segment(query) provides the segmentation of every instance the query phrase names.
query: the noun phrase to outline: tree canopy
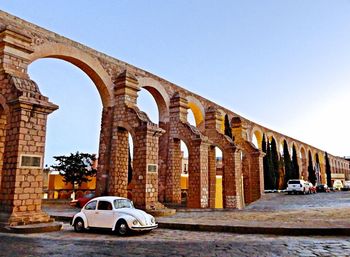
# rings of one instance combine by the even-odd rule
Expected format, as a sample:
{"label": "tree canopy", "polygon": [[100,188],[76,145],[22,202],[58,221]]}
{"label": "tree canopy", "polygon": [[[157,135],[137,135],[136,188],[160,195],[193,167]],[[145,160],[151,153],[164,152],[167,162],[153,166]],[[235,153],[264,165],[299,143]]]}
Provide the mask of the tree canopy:
{"label": "tree canopy", "polygon": [[286,140],[284,140],[283,145],[284,164],[285,166],[285,178],[284,180],[285,184],[285,188],[287,185],[288,180],[292,178],[293,170],[292,164],[288,147]]}
{"label": "tree canopy", "polygon": [[71,183],[74,190],[74,185],[76,184],[80,187],[83,182],[91,181],[91,177],[96,175],[97,170],[93,166],[93,164],[96,159],[96,154],[81,153],[77,152],[74,154],[72,153],[68,156],[63,155],[61,156],[54,156],[54,158],[57,163],[56,165],[52,165],[51,167],[59,172],[62,177],[63,175],[63,180],[66,184]]}
{"label": "tree canopy", "polygon": [[315,171],[313,167],[313,162],[311,152],[309,151],[308,155],[309,159],[308,166],[308,179],[311,183],[315,184],[316,182],[316,176]]}
{"label": "tree canopy", "polygon": [[295,179],[299,179],[299,167],[297,154],[295,145],[293,143],[292,154],[293,154],[292,159],[292,178]]}

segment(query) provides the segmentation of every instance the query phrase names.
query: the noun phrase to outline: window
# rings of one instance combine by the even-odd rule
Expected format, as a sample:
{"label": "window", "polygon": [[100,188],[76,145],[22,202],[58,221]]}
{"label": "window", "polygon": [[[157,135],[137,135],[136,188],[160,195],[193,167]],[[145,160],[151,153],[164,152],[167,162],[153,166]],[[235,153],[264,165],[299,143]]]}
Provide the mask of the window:
{"label": "window", "polygon": [[97,201],[93,201],[91,202],[85,206],[85,209],[88,210],[95,210],[96,209],[96,205]]}
{"label": "window", "polygon": [[106,201],[99,201],[98,206],[98,210],[112,210],[112,204],[110,202]]}
{"label": "window", "polygon": [[133,208],[133,205],[131,201],[127,199],[120,199],[118,200],[114,200],[114,205],[116,209],[121,208]]}

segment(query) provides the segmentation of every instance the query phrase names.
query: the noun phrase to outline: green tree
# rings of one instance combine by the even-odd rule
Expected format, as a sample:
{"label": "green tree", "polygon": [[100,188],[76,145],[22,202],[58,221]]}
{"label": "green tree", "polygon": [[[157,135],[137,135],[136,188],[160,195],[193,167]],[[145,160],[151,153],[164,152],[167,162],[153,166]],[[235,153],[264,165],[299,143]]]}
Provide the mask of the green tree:
{"label": "green tree", "polygon": [[292,178],[293,169],[292,168],[292,164],[289,152],[288,147],[286,140],[284,140],[283,145],[283,152],[284,160],[285,170],[284,187],[288,186],[287,185],[288,180]]}
{"label": "green tree", "polygon": [[91,181],[91,177],[96,175],[97,170],[93,166],[93,164],[96,159],[96,155],[92,154],[75,152],[75,154],[72,153],[68,156],[53,156],[57,164],[50,166],[55,170],[59,171],[60,175],[63,176],[63,180],[66,184],[71,183],[73,186],[73,190],[75,193],[75,185],[78,185],[79,188],[83,182],[87,182]]}
{"label": "green tree", "polygon": [[329,159],[327,152],[325,152],[325,156],[326,168],[327,186],[331,187],[332,186],[331,179],[331,169]]}
{"label": "green tree", "polygon": [[279,155],[277,149],[277,145],[275,140],[272,136],[271,143],[271,157],[273,169],[272,169],[274,174],[275,180],[274,185],[275,183],[275,188],[278,189],[279,185],[280,172],[280,168]]}
{"label": "green tree", "polygon": [[299,170],[298,159],[296,149],[294,144],[293,143],[292,154],[293,152],[292,161],[292,170],[293,168],[292,174],[292,178],[295,179],[299,179]]}
{"label": "green tree", "polygon": [[313,167],[313,164],[311,152],[309,150],[308,155],[309,159],[308,164],[308,180],[313,184],[317,183],[316,182],[316,176],[315,171]]}
{"label": "green tree", "polygon": [[225,114],[224,127],[224,134],[231,138],[233,141],[234,139],[234,137],[233,137],[231,125],[227,114]]}

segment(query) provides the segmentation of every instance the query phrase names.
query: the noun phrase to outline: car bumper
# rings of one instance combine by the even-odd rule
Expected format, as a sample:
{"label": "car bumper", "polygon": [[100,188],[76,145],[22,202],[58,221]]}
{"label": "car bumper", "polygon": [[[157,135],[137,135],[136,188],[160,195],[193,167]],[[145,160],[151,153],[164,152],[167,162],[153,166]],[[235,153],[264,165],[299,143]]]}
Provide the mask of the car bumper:
{"label": "car bumper", "polygon": [[144,231],[156,229],[158,226],[158,224],[154,224],[156,225],[146,226],[132,226],[130,229],[134,231]]}

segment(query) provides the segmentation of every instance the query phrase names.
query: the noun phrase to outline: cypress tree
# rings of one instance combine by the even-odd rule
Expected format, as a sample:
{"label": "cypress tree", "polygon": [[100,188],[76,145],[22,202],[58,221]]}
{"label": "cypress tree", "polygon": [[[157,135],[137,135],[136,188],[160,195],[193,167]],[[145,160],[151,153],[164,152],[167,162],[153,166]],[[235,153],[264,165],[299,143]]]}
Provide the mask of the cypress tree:
{"label": "cypress tree", "polygon": [[329,159],[327,152],[325,152],[325,156],[326,168],[327,184],[328,187],[331,187],[332,186],[331,181],[331,169]]}
{"label": "cypress tree", "polygon": [[315,177],[316,179],[314,184],[320,181],[318,179],[317,177],[316,174],[317,168],[319,173],[318,175],[320,176],[321,172],[320,162],[319,161],[319,156],[317,152],[316,155],[316,162],[315,173]]}
{"label": "cypress tree", "polygon": [[229,137],[234,140],[234,138],[232,134],[232,129],[230,124],[229,119],[227,114],[225,114],[224,127],[224,134],[228,136]]}
{"label": "cypress tree", "polygon": [[275,179],[275,188],[278,189],[279,189],[279,186],[280,170],[279,155],[277,151],[277,147],[275,139],[272,136],[271,145],[271,157],[273,169],[273,171]]}
{"label": "cypress tree", "polygon": [[308,179],[311,183],[315,184],[316,180],[315,169],[314,171],[312,157],[310,150],[308,154],[309,159],[308,164]]}
{"label": "cypress tree", "polygon": [[263,134],[262,143],[262,150],[265,154],[265,156],[263,158],[263,163],[264,181],[264,189],[266,190],[270,188],[268,176],[269,167],[268,166],[267,156],[266,154],[267,150],[266,145],[265,134]]}
{"label": "cypress tree", "polygon": [[268,189],[276,189],[276,182],[275,173],[274,173],[272,160],[271,151],[270,143],[268,142],[267,141],[266,150],[266,155],[268,166],[268,176],[270,188]]}
{"label": "cypress tree", "polygon": [[292,169],[293,167],[292,178],[295,179],[299,179],[299,168],[297,154],[296,149],[294,144],[293,143],[293,148],[292,152],[293,150],[292,163]]}
{"label": "cypress tree", "polygon": [[285,183],[285,188],[287,185],[288,180],[292,178],[292,172],[293,172],[292,168],[292,164],[289,152],[288,147],[286,140],[284,140],[283,147],[284,162],[285,166],[285,177],[284,181]]}

